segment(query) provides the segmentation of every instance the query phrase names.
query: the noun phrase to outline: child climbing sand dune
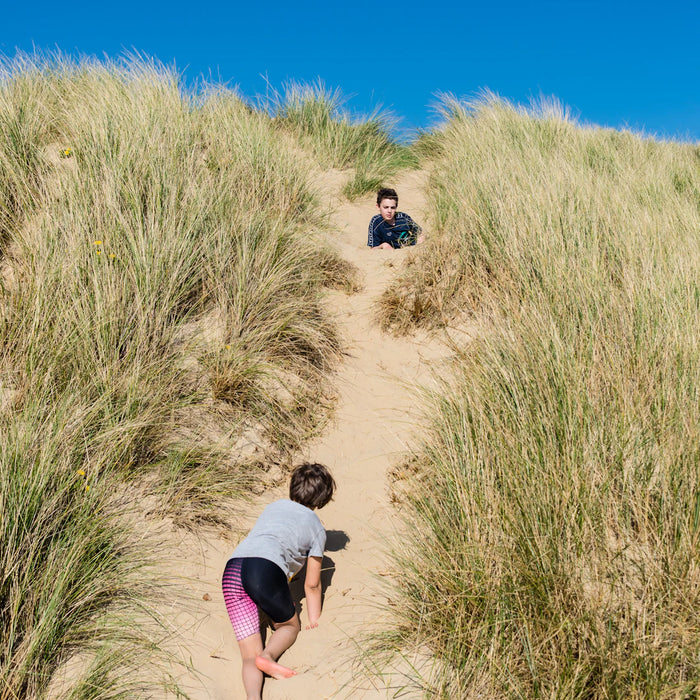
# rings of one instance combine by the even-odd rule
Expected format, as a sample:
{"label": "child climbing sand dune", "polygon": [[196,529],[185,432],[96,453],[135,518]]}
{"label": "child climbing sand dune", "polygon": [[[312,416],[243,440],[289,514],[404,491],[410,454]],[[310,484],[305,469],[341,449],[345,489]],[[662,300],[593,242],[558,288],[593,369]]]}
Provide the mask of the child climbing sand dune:
{"label": "child climbing sand dune", "polygon": [[[308,614],[307,630],[317,627],[322,604],[321,567],[327,533],[314,510],[324,507],[332,498],[336,483],[325,465],[307,463],[295,468],[290,481],[289,498],[276,501],[265,508],[248,535],[234,551],[225,568],[222,583],[224,598],[242,656],[242,677],[247,700],[260,700],[264,674],[279,679],[292,677],[296,672],[278,663],[279,657],[294,643],[300,630],[300,623],[287,582],[307,563],[304,589]],[[264,648],[260,630],[259,609],[272,620],[273,631]]]}

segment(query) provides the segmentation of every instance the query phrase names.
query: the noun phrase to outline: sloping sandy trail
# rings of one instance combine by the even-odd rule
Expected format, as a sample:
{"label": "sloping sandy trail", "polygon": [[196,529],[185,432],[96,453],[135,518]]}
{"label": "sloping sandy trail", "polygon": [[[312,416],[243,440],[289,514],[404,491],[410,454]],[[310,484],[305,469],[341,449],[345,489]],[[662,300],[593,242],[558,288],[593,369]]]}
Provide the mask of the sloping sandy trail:
{"label": "sloping sandy trail", "polygon": [[[395,527],[395,513],[390,502],[387,472],[420,431],[414,397],[406,385],[428,380],[430,362],[450,354],[441,341],[424,337],[396,338],[383,334],[373,322],[373,305],[398,269],[402,256],[420,254],[420,248],[398,251],[372,251],[365,246],[368,220],[376,212],[373,196],[356,203],[338,205],[332,220],[336,222],[334,241],[343,256],[363,271],[364,289],[351,297],[341,292],[330,293],[327,303],[340,328],[347,354],[335,378],[339,399],[334,420],[322,437],[308,447],[305,457],[329,465],[339,486],[335,500],[318,513],[330,534],[326,578],[330,580],[318,629],[303,630],[306,619],[302,612],[302,631],[295,645],[284,655],[282,662],[300,672],[294,678],[283,681],[267,680],[264,692],[265,699],[296,699],[349,698],[360,700],[393,696],[383,687],[374,687],[365,679],[355,677],[348,661],[356,650],[355,640],[371,627],[384,601],[377,592],[376,575],[386,568],[383,550]],[[180,678],[191,698],[220,700],[244,697],[240,680],[240,659],[219,586],[221,572],[233,545],[220,540],[203,545],[197,553],[191,539],[177,555],[183,559],[181,572],[192,576],[191,599],[197,610],[194,619],[182,618],[182,638],[190,640],[182,654],[203,677]],[[401,207],[425,226],[424,172],[405,174],[397,184]],[[248,522],[235,523],[243,530],[252,523],[264,505],[287,494],[282,487],[251,503]],[[340,201],[327,183],[323,191],[334,202]]]}

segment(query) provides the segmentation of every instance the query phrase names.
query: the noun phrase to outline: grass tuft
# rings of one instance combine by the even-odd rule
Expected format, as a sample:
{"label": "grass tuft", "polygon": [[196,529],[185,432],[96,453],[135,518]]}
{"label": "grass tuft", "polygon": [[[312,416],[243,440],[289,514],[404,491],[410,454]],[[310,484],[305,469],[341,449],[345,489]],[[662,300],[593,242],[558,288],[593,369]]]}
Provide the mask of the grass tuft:
{"label": "grass tuft", "polygon": [[302,146],[308,149],[321,167],[342,169],[353,168],[354,172],[344,187],[343,193],[352,200],[380,187],[382,183],[394,177],[399,170],[417,167],[417,159],[409,148],[395,142],[390,134],[396,126],[396,121],[386,112],[377,111],[361,119],[353,119],[345,107],[346,100],[338,89],[330,90],[321,83],[310,85],[291,83],[286,88],[284,95],[276,95],[271,108],[281,129],[299,139]]}

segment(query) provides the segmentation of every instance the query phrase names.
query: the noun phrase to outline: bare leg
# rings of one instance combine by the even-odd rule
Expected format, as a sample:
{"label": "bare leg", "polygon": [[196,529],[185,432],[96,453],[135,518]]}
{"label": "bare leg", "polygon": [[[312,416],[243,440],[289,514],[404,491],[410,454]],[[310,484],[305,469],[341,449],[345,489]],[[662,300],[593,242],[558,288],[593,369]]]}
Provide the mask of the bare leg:
{"label": "bare leg", "polygon": [[261,700],[262,696],[263,673],[256,665],[256,659],[263,651],[261,634],[257,633],[244,638],[238,641],[239,646],[242,658],[242,678],[247,700]]}
{"label": "bare leg", "polygon": [[255,660],[255,664],[258,669],[277,679],[287,678],[297,675],[295,671],[277,663],[277,659],[295,642],[300,629],[300,623],[297,613],[284,623],[273,623],[274,630],[265,647]]}

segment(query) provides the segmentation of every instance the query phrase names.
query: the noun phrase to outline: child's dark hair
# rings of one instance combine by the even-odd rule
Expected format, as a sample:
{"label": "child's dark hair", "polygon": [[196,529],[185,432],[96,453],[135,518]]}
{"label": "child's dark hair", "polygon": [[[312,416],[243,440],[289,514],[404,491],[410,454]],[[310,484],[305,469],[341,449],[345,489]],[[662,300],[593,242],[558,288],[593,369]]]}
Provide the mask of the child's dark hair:
{"label": "child's dark hair", "polygon": [[336,484],[328,469],[324,465],[316,463],[305,463],[297,466],[291,477],[289,495],[291,500],[313,509],[323,507],[332,499]]}
{"label": "child's dark hair", "polygon": [[395,200],[398,206],[398,195],[395,189],[389,188],[381,188],[377,194],[377,205],[380,205],[383,199],[390,199]]}

